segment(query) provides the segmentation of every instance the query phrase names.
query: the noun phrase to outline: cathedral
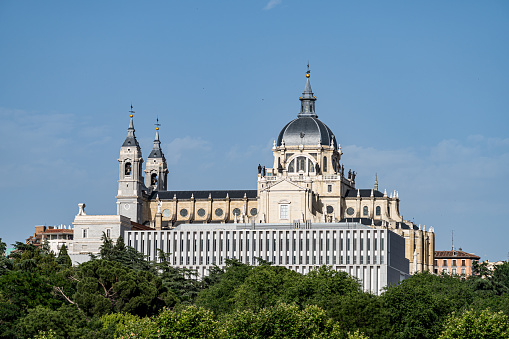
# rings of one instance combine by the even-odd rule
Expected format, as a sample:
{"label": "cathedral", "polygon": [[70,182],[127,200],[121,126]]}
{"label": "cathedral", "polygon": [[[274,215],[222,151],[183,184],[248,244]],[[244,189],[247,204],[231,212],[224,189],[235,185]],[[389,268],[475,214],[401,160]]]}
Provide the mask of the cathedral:
{"label": "cathedral", "polygon": [[379,191],[376,179],[374,188],[356,188],[356,172],[349,170],[345,174],[345,167],[341,159],[342,155],[341,147],[332,130],[318,118],[315,105],[317,99],[312,92],[308,70],[304,91],[300,97],[300,111],[295,118],[283,127],[275,139],[271,150],[274,158],[272,167],[259,165],[255,190],[176,191],[167,188],[168,168],[159,137],[159,127],[156,128],[154,143],[143,170],[142,151],[136,138],[132,111],[126,139],[120,149],[117,203],[117,215],[129,218],[132,224],[144,229],[171,230],[182,224],[193,224],[197,227],[201,224],[265,224],[270,225],[285,224],[304,225],[355,222],[373,229],[388,229],[404,238],[405,256],[410,265],[409,272],[433,271],[434,231],[432,227],[427,230],[416,225],[412,221],[404,220],[399,211],[399,197],[396,191],[389,194]]}

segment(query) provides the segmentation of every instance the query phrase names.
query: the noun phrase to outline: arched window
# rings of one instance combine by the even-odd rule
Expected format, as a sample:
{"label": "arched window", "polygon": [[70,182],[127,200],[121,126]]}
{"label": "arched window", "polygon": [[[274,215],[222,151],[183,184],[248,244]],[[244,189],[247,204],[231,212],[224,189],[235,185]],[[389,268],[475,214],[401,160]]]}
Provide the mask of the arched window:
{"label": "arched window", "polygon": [[130,162],[126,162],[125,165],[125,175],[131,175],[131,164]]}
{"label": "arched window", "polygon": [[308,168],[309,172],[315,172],[315,168],[311,160],[309,158],[308,161]]}
{"label": "arched window", "polygon": [[151,178],[151,185],[157,185],[157,173],[152,173]]}
{"label": "arched window", "polygon": [[288,170],[288,172],[292,173],[295,172],[295,160],[292,160],[289,165]]}
{"label": "arched window", "polygon": [[381,208],[382,207],[378,206],[376,208],[376,215],[379,216],[381,215]]}
{"label": "arched window", "polygon": [[327,172],[327,158],[325,155],[323,158],[323,164],[322,169],[323,167],[323,172]]}
{"label": "arched window", "polygon": [[364,216],[368,216],[369,212],[368,208],[369,207],[365,206],[363,208],[363,214]]}
{"label": "arched window", "polygon": [[305,172],[306,170],[305,165],[306,167],[306,158],[302,156],[300,157],[298,157],[296,161],[297,161],[297,172],[301,171]]}

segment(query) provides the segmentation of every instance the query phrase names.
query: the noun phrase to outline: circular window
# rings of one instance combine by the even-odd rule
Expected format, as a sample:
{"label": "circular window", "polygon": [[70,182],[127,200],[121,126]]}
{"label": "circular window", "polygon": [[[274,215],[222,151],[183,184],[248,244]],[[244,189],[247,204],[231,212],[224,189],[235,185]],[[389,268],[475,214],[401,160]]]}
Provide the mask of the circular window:
{"label": "circular window", "polygon": [[198,216],[202,217],[205,216],[205,210],[201,208],[197,211]]}
{"label": "circular window", "polygon": [[350,208],[347,208],[346,213],[349,215],[353,215],[354,213],[354,209],[352,207],[348,207]]}
{"label": "circular window", "polygon": [[328,205],[326,208],[326,209],[327,214],[331,214],[335,211],[334,210],[333,206]]}
{"label": "circular window", "polygon": [[238,216],[239,216],[241,212],[239,208],[235,208],[234,210],[233,208],[233,215]]}
{"label": "circular window", "polygon": [[186,217],[188,214],[188,213],[187,209],[182,209],[180,210],[180,214],[182,217]]}
{"label": "circular window", "polygon": [[257,209],[256,208],[252,208],[250,211],[251,215],[253,216],[257,214]]}
{"label": "circular window", "polygon": [[217,208],[215,211],[215,215],[219,217],[223,215],[223,210],[221,208]]}
{"label": "circular window", "polygon": [[170,217],[171,215],[171,211],[168,209],[164,209],[162,213],[163,217]]}

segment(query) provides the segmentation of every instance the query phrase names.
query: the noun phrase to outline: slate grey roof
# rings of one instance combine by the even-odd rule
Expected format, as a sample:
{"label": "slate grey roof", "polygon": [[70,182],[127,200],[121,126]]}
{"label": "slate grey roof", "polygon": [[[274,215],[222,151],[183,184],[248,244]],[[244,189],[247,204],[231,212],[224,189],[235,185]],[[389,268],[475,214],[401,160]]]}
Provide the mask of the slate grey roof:
{"label": "slate grey roof", "polygon": [[163,154],[161,149],[160,146],[159,133],[157,129],[154,141],[154,145],[152,150],[148,157],[149,158],[162,158],[165,160],[164,154]]}
{"label": "slate grey roof", "polygon": [[152,192],[149,199],[151,200],[155,200],[158,194],[160,200],[172,200],[176,194],[177,199],[190,199],[193,194],[195,199],[208,199],[210,194],[212,199],[225,199],[227,195],[231,199],[243,199],[245,194],[248,199],[257,199],[257,190],[205,190],[203,191],[156,191]]}
{"label": "slate grey roof", "polygon": [[277,141],[277,145],[281,147],[283,139],[286,146],[311,145],[318,145],[319,141],[323,145],[330,146],[332,138],[335,149],[337,149],[337,142],[335,137],[331,130],[322,122],[318,118],[312,117],[300,117],[293,120],[283,127],[283,128],[279,134]]}
{"label": "slate grey roof", "polygon": [[128,134],[122,146],[139,146],[138,142],[135,136],[135,131],[133,122],[133,118],[131,117],[129,126],[128,130]]}
{"label": "slate grey roof", "polygon": [[[346,192],[345,197],[357,197],[357,189],[348,189]],[[370,197],[371,195],[371,189],[360,189],[360,196],[364,198],[365,197]],[[385,196],[381,192],[377,190],[373,190],[373,193],[374,197],[381,197]]]}

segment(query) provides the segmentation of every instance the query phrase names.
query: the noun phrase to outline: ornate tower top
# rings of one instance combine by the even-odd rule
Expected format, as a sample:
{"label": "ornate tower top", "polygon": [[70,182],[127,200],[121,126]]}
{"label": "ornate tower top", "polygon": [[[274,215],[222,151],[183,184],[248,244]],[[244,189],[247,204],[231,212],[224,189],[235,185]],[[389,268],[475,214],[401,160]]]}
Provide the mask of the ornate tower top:
{"label": "ornate tower top", "polygon": [[159,126],[161,126],[162,125],[158,122],[158,118],[157,116],[155,127],[156,125],[156,132],[154,141],[154,145],[152,150],[148,157],[149,158],[161,158],[165,160],[164,154],[162,153],[161,146],[160,148],[161,143],[159,139]]}
{"label": "ornate tower top", "polygon": [[128,133],[126,138],[122,146],[139,146],[138,142],[135,136],[135,131],[133,121],[133,115],[135,112],[133,109],[132,103],[131,105],[130,116],[130,123],[128,129]]}
{"label": "ornate tower top", "polygon": [[306,79],[307,77],[305,88],[301,98],[300,96],[299,99],[301,102],[301,110],[297,117],[312,117],[316,118],[318,117],[315,112],[315,107],[314,103],[316,99],[313,94],[310,83],[310,76],[309,63],[307,64],[308,69],[306,73]]}

